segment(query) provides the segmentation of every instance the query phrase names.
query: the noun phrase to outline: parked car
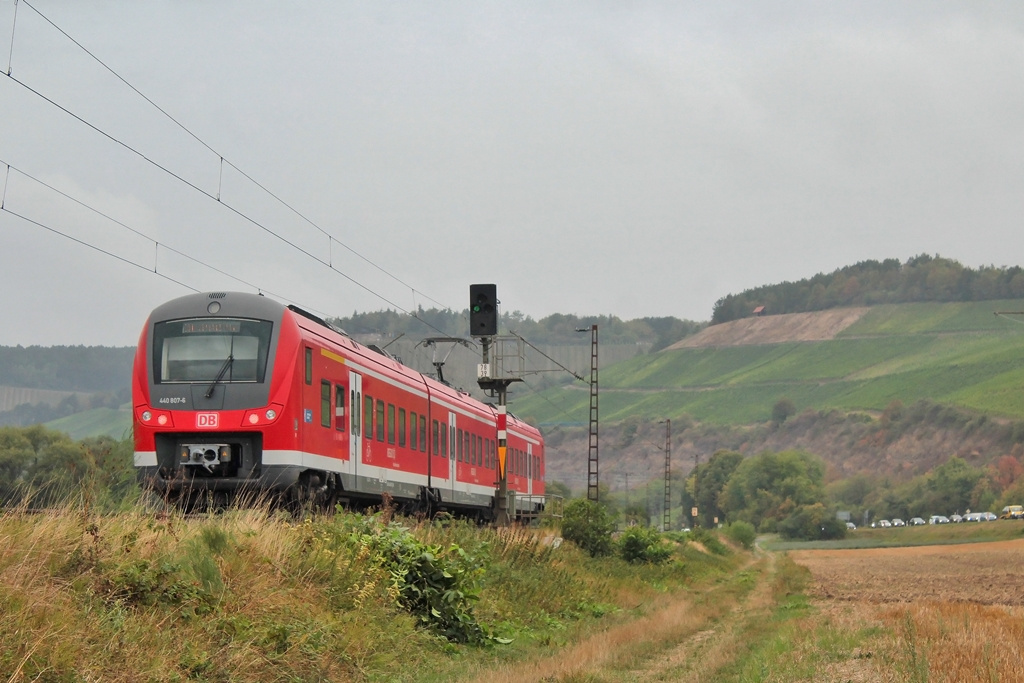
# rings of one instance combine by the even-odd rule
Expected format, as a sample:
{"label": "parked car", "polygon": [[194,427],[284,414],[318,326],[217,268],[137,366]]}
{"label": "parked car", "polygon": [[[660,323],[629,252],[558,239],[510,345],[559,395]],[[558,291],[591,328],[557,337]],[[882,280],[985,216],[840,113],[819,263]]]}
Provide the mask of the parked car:
{"label": "parked car", "polygon": [[851,522],[846,522],[846,528],[851,531],[856,529],[857,528],[855,524]]}
{"label": "parked car", "polygon": [[909,525],[912,526],[925,525],[926,523],[924,519],[919,517],[914,517],[909,520]]}
{"label": "parked car", "polygon": [[978,522],[982,521],[981,516],[982,513],[969,513],[963,516],[963,522]]}
{"label": "parked car", "polygon": [[952,523],[960,523],[963,521],[963,517],[958,514],[954,514],[949,517],[949,521]]}
{"label": "parked car", "polygon": [[892,521],[892,526],[895,527],[901,527],[906,526],[906,524],[902,519],[898,518],[894,518]]}
{"label": "parked car", "polygon": [[981,521],[993,521],[998,519],[998,516],[991,512],[983,512],[979,513],[981,517]]}
{"label": "parked car", "polygon": [[942,515],[932,515],[929,520],[928,524],[945,524],[950,523],[950,519]]}
{"label": "parked car", "polygon": [[892,526],[891,522],[889,520],[883,519],[878,522],[878,526],[881,528],[888,528]]}

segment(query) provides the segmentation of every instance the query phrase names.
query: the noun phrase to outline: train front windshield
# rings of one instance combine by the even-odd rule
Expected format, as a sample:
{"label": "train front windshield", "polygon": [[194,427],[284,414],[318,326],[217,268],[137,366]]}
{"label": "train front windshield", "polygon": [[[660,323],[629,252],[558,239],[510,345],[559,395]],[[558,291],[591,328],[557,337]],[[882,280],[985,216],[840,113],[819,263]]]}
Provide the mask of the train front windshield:
{"label": "train front windshield", "polygon": [[264,382],[273,323],[267,321],[225,318],[202,318],[157,322],[154,327],[153,374],[155,383],[200,382]]}

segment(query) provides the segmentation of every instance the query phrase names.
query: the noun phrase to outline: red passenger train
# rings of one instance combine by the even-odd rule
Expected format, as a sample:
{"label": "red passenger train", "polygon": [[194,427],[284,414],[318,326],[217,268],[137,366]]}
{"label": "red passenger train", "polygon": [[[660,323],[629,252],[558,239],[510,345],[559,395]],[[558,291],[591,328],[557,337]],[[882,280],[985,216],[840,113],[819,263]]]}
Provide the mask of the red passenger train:
{"label": "red passenger train", "polygon": [[[266,493],[289,500],[331,505],[336,501],[355,505],[379,503],[385,493],[409,507],[425,511],[447,510],[488,520],[494,516],[497,473],[497,409],[397,362],[388,355],[361,345],[316,316],[258,295],[242,293],[206,293],[184,296],[155,308],[142,332],[134,361],[133,386],[135,461],[140,482],[167,499],[188,507],[229,504],[241,494]],[[544,492],[544,443],[539,430],[509,415],[507,422],[507,483],[516,500],[508,506],[518,514],[539,510]]]}

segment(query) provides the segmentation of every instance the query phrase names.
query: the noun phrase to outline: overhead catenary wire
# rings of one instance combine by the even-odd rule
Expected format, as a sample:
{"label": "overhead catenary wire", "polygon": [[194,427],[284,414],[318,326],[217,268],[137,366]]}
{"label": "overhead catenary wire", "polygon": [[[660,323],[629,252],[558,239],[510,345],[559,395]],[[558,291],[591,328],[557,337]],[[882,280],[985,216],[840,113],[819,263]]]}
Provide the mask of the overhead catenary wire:
{"label": "overhead catenary wire", "polygon": [[[358,287],[398,310],[415,318],[432,329],[442,332],[428,322],[366,285],[283,236],[228,203],[218,200],[212,195],[185,178],[146,156],[138,150],[111,135],[13,76],[7,76],[11,80],[113,142],[121,146],[135,155],[204,196],[216,202],[239,217],[276,238],[336,273]],[[43,226],[31,220],[28,222]],[[56,234],[64,234],[55,230]],[[84,244],[80,240],[74,240]]]}
{"label": "overhead catenary wire", "polygon": [[[51,26],[127,87],[148,103],[170,121],[218,158],[220,166],[220,177],[216,195],[212,195],[146,157],[129,146],[109,136],[113,140],[121,144],[162,170],[215,201],[222,202],[220,186],[225,163],[254,185],[309,225],[328,238],[330,251],[331,242],[335,242],[355,256],[403,286],[416,292],[442,308],[452,308],[441,303],[407,283],[397,276],[338,239],[321,226],[223,155],[135,86],[26,0],[21,0],[28,7]],[[272,233],[290,245],[317,260],[323,261],[282,237]],[[352,280],[350,280],[370,293],[393,305],[377,293]],[[67,112],[98,132],[106,134],[82,119]],[[7,76],[11,76],[11,59],[10,57]],[[265,226],[253,221],[258,227],[267,230]],[[333,269],[332,261],[329,256],[327,263]],[[252,220],[243,214],[236,212],[245,219]],[[10,47],[13,55],[13,35]],[[21,81],[11,78],[25,87]],[[43,97],[57,106],[55,102]]]}
{"label": "overhead catenary wire", "polygon": [[569,369],[551,357],[520,335],[514,331],[510,330],[511,334],[519,339],[528,346],[536,351],[546,359],[553,363],[561,369],[573,376],[573,377],[579,381],[587,381],[585,378]]}
{"label": "overhead catenary wire", "polygon": [[155,270],[151,270],[146,266],[126,258],[63,232],[52,227],[13,211],[8,208],[2,208],[3,211],[22,220],[77,243],[83,246],[101,253],[130,265],[140,268],[181,286],[194,292],[198,292],[199,290],[181,281],[164,274],[160,273]]}
{"label": "overhead catenary wire", "polygon": [[[162,243],[125,223],[15,166],[0,160],[6,168],[7,178],[12,170],[95,214],[152,243],[154,247],[154,264],[152,272],[174,282],[179,282],[158,271],[157,262],[160,248],[171,252],[194,263],[233,280],[247,287],[263,292],[283,301],[299,304],[295,299],[277,293],[225,271],[166,244]],[[86,241],[68,236],[56,229],[25,217],[12,211],[6,210],[0,199],[0,209],[40,227],[89,247],[94,247]],[[116,255],[110,254],[123,261],[140,267],[144,265]],[[327,316],[326,312],[312,310],[320,315]],[[107,254],[106,250],[96,247],[97,251]],[[183,283],[179,283],[195,291],[199,291]]]}

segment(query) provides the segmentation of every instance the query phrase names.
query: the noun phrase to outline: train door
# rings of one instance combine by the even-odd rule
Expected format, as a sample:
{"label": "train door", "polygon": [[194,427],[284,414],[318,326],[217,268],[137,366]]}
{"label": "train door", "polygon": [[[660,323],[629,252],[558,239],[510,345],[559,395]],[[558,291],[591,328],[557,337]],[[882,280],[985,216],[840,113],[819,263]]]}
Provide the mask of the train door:
{"label": "train door", "polygon": [[451,499],[454,500],[455,496],[457,477],[456,446],[456,414],[454,411],[449,413],[449,427],[448,450],[449,476],[451,487]]}
{"label": "train door", "polygon": [[533,481],[534,477],[533,468],[533,459],[532,455],[533,443],[527,443],[527,452],[526,456],[527,460],[527,493],[529,496],[533,496]]}
{"label": "train door", "polygon": [[362,460],[362,412],[363,408],[362,385],[362,378],[360,374],[350,369],[349,375],[350,395],[349,451],[351,472],[354,477],[358,477],[360,465]]}

